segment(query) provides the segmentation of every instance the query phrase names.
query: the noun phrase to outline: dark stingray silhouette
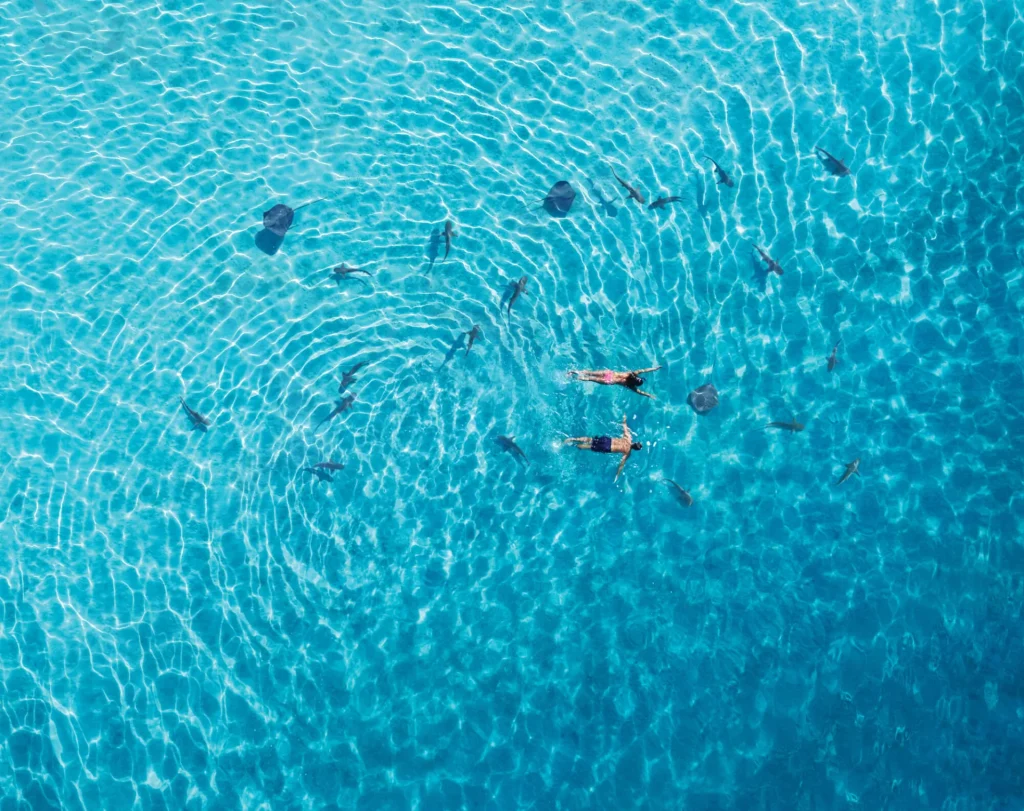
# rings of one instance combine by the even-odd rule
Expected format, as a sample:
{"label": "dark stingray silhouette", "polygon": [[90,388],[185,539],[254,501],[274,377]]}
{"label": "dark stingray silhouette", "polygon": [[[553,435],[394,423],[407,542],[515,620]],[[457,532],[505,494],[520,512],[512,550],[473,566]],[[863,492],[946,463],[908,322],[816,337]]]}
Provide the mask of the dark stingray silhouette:
{"label": "dark stingray silhouette", "polygon": [[689,394],[688,402],[695,411],[699,414],[706,414],[719,404],[718,393],[714,386],[710,382],[699,387]]}
{"label": "dark stingray silhouette", "polygon": [[293,209],[284,204],[277,204],[263,214],[263,226],[278,236],[284,237],[293,222],[295,212],[318,202],[322,202],[326,198],[320,198]]}
{"label": "dark stingray silhouette", "polygon": [[577,194],[568,181],[560,180],[553,185],[547,196],[543,201],[543,207],[551,216],[560,218],[568,215]]}
{"label": "dark stingray silhouette", "polygon": [[324,201],[327,198],[320,198],[293,209],[285,204],[277,204],[268,210],[263,212],[263,221],[264,229],[255,238],[256,245],[264,252],[273,256],[279,249],[287,232],[293,224],[294,216],[296,212],[312,204]]}

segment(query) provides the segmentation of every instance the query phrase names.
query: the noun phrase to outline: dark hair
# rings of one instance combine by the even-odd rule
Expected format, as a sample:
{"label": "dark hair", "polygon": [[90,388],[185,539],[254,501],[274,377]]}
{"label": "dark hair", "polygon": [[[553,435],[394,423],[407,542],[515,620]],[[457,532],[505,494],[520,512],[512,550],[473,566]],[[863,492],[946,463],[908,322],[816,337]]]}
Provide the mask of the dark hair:
{"label": "dark hair", "polygon": [[639,442],[633,442],[630,447],[634,450],[638,450],[642,449],[642,444]]}
{"label": "dark hair", "polygon": [[635,388],[644,385],[644,379],[640,378],[635,373],[631,372],[628,374],[625,382],[628,387]]}

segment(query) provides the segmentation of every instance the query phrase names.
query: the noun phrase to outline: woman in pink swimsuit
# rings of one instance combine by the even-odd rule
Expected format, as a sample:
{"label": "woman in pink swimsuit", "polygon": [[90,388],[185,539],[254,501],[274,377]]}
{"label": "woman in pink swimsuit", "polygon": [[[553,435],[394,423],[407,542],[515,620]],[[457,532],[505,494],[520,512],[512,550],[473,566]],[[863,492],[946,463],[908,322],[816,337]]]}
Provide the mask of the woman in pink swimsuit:
{"label": "woman in pink swimsuit", "polygon": [[660,366],[625,372],[617,372],[609,370],[572,370],[568,372],[569,376],[585,382],[590,382],[608,385],[621,385],[639,395],[655,399],[653,395],[639,390],[645,381],[638,375],[659,370]]}

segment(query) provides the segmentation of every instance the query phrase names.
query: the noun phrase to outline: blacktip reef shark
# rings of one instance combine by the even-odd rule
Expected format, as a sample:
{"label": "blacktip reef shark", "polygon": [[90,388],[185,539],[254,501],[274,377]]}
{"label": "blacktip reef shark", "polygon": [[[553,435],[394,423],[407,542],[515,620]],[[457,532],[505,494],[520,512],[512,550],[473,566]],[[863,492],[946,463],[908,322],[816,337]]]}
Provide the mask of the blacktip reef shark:
{"label": "blacktip reef shark", "polygon": [[210,419],[192,408],[184,401],[183,397],[179,397],[179,400],[190,420],[195,428],[200,428],[204,430],[211,425]]}
{"label": "blacktip reef shark", "polygon": [[837,352],[841,339],[837,340],[827,361],[827,367],[829,372],[833,371],[837,364]]}
{"label": "blacktip reef shark", "polygon": [[669,479],[662,480],[672,489],[680,503],[687,508],[693,505],[694,501],[690,493],[673,480]]}
{"label": "blacktip reef shark", "polygon": [[850,170],[845,163],[817,145],[815,148],[817,156],[823,163],[825,167],[832,175],[840,177],[850,175]]}
{"label": "blacktip reef shark", "polygon": [[772,422],[768,424],[767,428],[774,428],[792,432],[793,433],[799,432],[804,430],[804,425],[794,419],[790,422]]}
{"label": "blacktip reef shark", "polygon": [[783,275],[783,270],[780,264],[769,256],[761,247],[755,244],[755,248],[759,254],[762,260],[766,263],[768,272],[773,272],[780,276]]}
{"label": "blacktip reef shark", "polygon": [[653,201],[648,207],[651,210],[663,209],[669,204],[683,201],[682,196],[670,196],[659,198]]}
{"label": "blacktip reef shark", "polygon": [[338,404],[330,413],[330,414],[318,423],[314,430],[315,431],[319,429],[323,424],[328,422],[337,416],[343,413],[351,407],[355,399],[353,395],[346,395]]}
{"label": "blacktip reef shark", "polygon": [[481,337],[482,333],[479,325],[473,325],[472,329],[463,333],[464,335],[468,336],[468,343],[465,354],[468,355],[468,354],[476,340]]}
{"label": "blacktip reef shark", "polygon": [[845,469],[839,480],[837,481],[836,486],[843,484],[854,475],[860,475],[859,472],[860,457],[845,465]]}
{"label": "blacktip reef shark", "polygon": [[617,175],[612,168],[612,173],[615,178],[623,187],[627,191],[630,198],[643,205],[647,202],[644,197],[639,191]]}
{"label": "blacktip reef shark", "polygon": [[507,300],[507,313],[510,320],[512,307],[521,295],[525,293],[528,280],[527,276],[523,276],[510,287],[510,293]]}
{"label": "blacktip reef shark", "polygon": [[364,361],[358,362],[347,371],[343,373],[342,379],[339,384],[339,394],[343,394],[348,387],[355,379],[355,374],[367,363]]}
{"label": "blacktip reef shark", "polygon": [[507,437],[499,434],[495,439],[501,449],[509,453],[519,462],[525,466],[529,463],[525,454],[514,441],[515,437]]}
{"label": "blacktip reef shark", "polygon": [[306,467],[302,468],[302,472],[310,473],[314,475],[322,482],[334,482],[333,478],[327,470],[318,466]]}
{"label": "blacktip reef shark", "polygon": [[718,185],[725,185],[730,188],[734,187],[734,182],[721,166],[712,158],[704,153],[703,157],[712,162],[716,175]]}

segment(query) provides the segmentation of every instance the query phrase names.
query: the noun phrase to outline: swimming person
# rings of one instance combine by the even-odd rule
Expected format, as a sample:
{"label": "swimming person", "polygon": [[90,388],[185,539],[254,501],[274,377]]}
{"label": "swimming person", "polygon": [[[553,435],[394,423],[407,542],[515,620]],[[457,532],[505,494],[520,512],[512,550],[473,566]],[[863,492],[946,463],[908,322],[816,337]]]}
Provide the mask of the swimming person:
{"label": "swimming person", "polygon": [[611,437],[607,436],[566,438],[564,444],[575,444],[578,449],[589,450],[601,453],[618,453],[623,455],[615,475],[615,480],[617,480],[622,471],[629,456],[633,450],[640,450],[643,445],[639,442],[633,442],[633,436],[628,427],[626,415],[622,420],[623,433],[621,437]]}
{"label": "swimming person", "polygon": [[607,370],[569,370],[568,375],[585,382],[590,382],[608,385],[621,385],[638,394],[652,399],[656,399],[652,394],[638,390],[646,381],[638,375],[659,370],[660,366],[625,372],[618,372]]}

